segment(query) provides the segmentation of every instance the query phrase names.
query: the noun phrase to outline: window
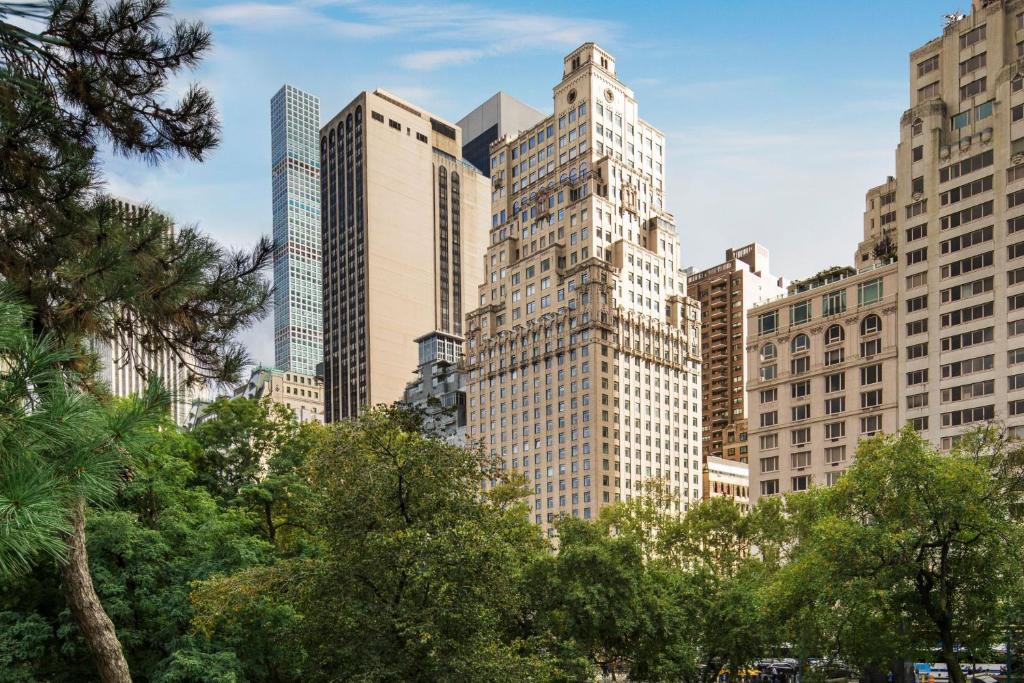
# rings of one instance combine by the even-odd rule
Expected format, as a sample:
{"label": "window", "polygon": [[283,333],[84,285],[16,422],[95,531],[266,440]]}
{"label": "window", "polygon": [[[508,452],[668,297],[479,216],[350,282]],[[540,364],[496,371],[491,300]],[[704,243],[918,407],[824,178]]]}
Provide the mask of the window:
{"label": "window", "polygon": [[941,416],[943,427],[957,426],[990,420],[994,419],[994,405],[987,405],[944,413]]}
{"label": "window", "polygon": [[766,434],[759,437],[760,450],[770,450],[778,447],[778,433]]}
{"label": "window", "polygon": [[918,69],[918,77],[924,76],[926,74],[936,70],[939,68],[939,55],[936,54],[918,63],[917,67]]}
{"label": "window", "polygon": [[807,356],[802,356],[791,360],[791,374],[797,375],[805,373],[810,370],[810,358]]}
{"label": "window", "polygon": [[801,333],[796,335],[791,343],[791,349],[792,353],[799,353],[808,351],[810,347],[810,340],[809,336],[803,333]]}
{"label": "window", "polygon": [[875,314],[870,314],[864,318],[861,323],[861,335],[868,335],[875,334],[881,331],[882,324],[881,323],[881,318]]}
{"label": "window", "polygon": [[993,203],[992,200],[970,207],[961,211],[940,217],[940,229],[945,230],[957,227],[963,224],[991,215],[993,211]]}
{"label": "window", "polygon": [[825,439],[833,441],[845,437],[845,422],[841,421],[839,422],[832,422],[824,424]]}
{"label": "window", "polygon": [[918,102],[920,103],[939,96],[940,92],[939,82],[936,81],[918,89]]}
{"label": "window", "polygon": [[[846,447],[844,445],[825,448],[825,460],[826,464],[835,465],[844,462],[846,459]],[[831,471],[829,474],[833,474]]]}
{"label": "window", "polygon": [[792,477],[792,491],[797,492],[806,491],[810,488],[811,482],[811,475],[803,475]]}
{"label": "window", "polygon": [[882,390],[880,389],[870,391],[861,393],[861,409],[876,407],[882,404]]}
{"label": "window", "polygon": [[761,360],[763,361],[776,358],[777,354],[777,347],[771,342],[767,343],[761,348],[760,355]]}
{"label": "window", "polygon": [[881,353],[881,340],[877,338],[865,341],[862,341],[860,345],[860,355],[865,358],[869,358]]}
{"label": "window", "polygon": [[975,121],[981,121],[992,116],[994,112],[994,100],[990,100],[975,107]]}
{"label": "window", "polygon": [[799,451],[791,454],[791,469],[802,469],[811,466],[811,453],[808,451]]}
{"label": "window", "polygon": [[960,63],[960,76],[962,77],[982,67],[986,66],[986,59],[987,53],[983,52],[982,53],[975,55]]}
{"label": "window", "polygon": [[943,352],[954,351],[962,348],[966,348],[980,344],[991,342],[993,339],[994,327],[989,327],[942,338],[941,343],[941,349]]}
{"label": "window", "polygon": [[965,49],[985,39],[986,37],[986,26],[983,25],[966,32],[960,35],[959,41],[960,49]]}
{"label": "window", "polygon": [[958,402],[991,395],[994,393],[994,379],[985,380],[943,389],[941,393],[941,403]]}
{"label": "window", "polygon": [[765,389],[760,391],[760,403],[771,403],[777,401],[777,388],[772,388],[770,389]]}
{"label": "window", "polygon": [[846,290],[841,290],[836,292],[831,292],[824,295],[822,299],[822,316],[829,316],[839,314],[846,311]]}
{"label": "window", "polygon": [[928,342],[922,342],[917,344],[906,346],[906,356],[908,360],[910,360],[927,356],[928,352]]}
{"label": "window", "polygon": [[760,495],[762,496],[777,495],[780,491],[778,479],[774,479],[770,480],[764,480],[760,482]]}
{"label": "window", "polygon": [[993,226],[986,226],[946,240],[940,243],[940,249],[943,254],[951,253],[992,240],[993,232]]}
{"label": "window", "polygon": [[940,194],[940,202],[942,206],[946,206],[956,203],[987,191],[992,190],[993,184],[993,176],[989,175],[984,177],[945,191]]}
{"label": "window", "polygon": [[845,359],[844,348],[838,348],[826,351],[824,361],[824,366],[830,366],[842,363]]}
{"label": "window", "polygon": [[827,328],[825,332],[824,339],[825,344],[828,345],[840,342],[844,340],[845,334],[842,326],[835,324]]}
{"label": "window", "polygon": [[881,431],[882,425],[881,415],[871,415],[861,419],[861,434],[867,436],[871,436]]}
{"label": "window", "polygon": [[985,303],[963,308],[957,310],[942,314],[940,318],[941,327],[945,328],[978,320],[992,316],[994,312],[994,302],[987,302]]}
{"label": "window", "polygon": [[984,168],[993,164],[994,156],[993,152],[990,150],[949,165],[940,169],[940,182],[945,182]]}
{"label": "window", "polygon": [[940,266],[940,277],[945,278],[956,277],[965,274],[984,268],[993,266],[993,252],[989,251]]}
{"label": "window", "polygon": [[918,249],[910,251],[906,253],[906,263],[908,266],[923,262],[927,260],[927,247],[923,247]]}
{"label": "window", "polygon": [[791,409],[791,418],[793,422],[805,420],[810,418],[810,406],[806,404],[802,405],[794,406]]}
{"label": "window", "polygon": [[882,368],[881,364],[874,364],[876,365],[865,366],[860,369],[860,384],[863,386],[878,383],[882,381]]}
{"label": "window", "polygon": [[967,127],[970,123],[971,110],[969,109],[959,113],[951,117],[951,128],[955,131]]}
{"label": "window", "polygon": [[[912,148],[912,162],[922,161],[923,157],[923,146],[918,146]],[[937,95],[937,84],[935,84],[936,90],[935,95]]]}
{"label": "window", "polygon": [[927,430],[929,425],[929,419],[927,415],[908,420],[907,423],[914,431],[921,432]]}
{"label": "window", "polygon": [[779,469],[779,456],[770,456],[772,457],[760,458],[760,469],[761,473],[766,473],[777,472]]}
{"label": "window", "polygon": [[798,446],[806,444],[810,442],[810,428],[802,428],[791,431],[791,445]]}
{"label": "window", "polygon": [[811,317],[811,302],[809,300],[790,305],[790,324],[795,325],[807,322]]}
{"label": "window", "polygon": [[912,336],[925,333],[928,331],[928,318],[911,321],[906,323],[907,336]]}
{"label": "window", "polygon": [[906,276],[906,284],[908,290],[927,285],[927,272],[921,272]]}
{"label": "window", "polygon": [[994,355],[990,355],[982,356],[942,365],[940,369],[943,378],[947,378],[965,376],[979,372],[983,372],[992,369],[994,364]]}
{"label": "window", "polygon": [[830,398],[825,400],[825,415],[831,415],[841,413],[845,411],[845,396]]}
{"label": "window", "polygon": [[858,305],[866,305],[874,303],[880,300],[883,295],[883,282],[881,278],[877,278],[870,281],[858,284]]}
{"label": "window", "polygon": [[778,310],[758,315],[758,330],[760,335],[763,335],[775,332],[778,328]]}
{"label": "window", "polygon": [[940,294],[942,303],[946,303],[969,298],[992,291],[994,280],[992,276],[965,283],[964,284],[941,290]]}
{"label": "window", "polygon": [[927,236],[927,224],[920,224],[922,225],[915,226],[906,230],[906,241],[909,242],[921,239]]}
{"label": "window", "polygon": [[778,422],[778,411],[768,411],[760,414],[760,427],[768,427],[776,425]]}
{"label": "window", "polygon": [[845,373],[840,372],[827,375],[824,378],[825,393],[831,393],[845,390]]}
{"label": "window", "polygon": [[906,373],[906,382],[907,386],[914,386],[927,383],[929,374],[929,370],[926,368],[912,371]]}
{"label": "window", "polygon": [[907,313],[912,313],[917,311],[926,309],[928,305],[928,294],[910,298],[906,300],[906,307]]}
{"label": "window", "polygon": [[906,396],[907,409],[916,409],[923,408],[928,406],[928,393],[926,392],[919,393]]}
{"label": "window", "polygon": [[806,380],[799,382],[791,383],[791,397],[795,399],[805,397],[810,394],[810,380]]}
{"label": "window", "polygon": [[760,368],[759,375],[761,381],[769,381],[775,379],[777,376],[777,365],[773,364],[771,365],[763,366]]}
{"label": "window", "polygon": [[1024,363],[1024,348],[1012,350],[1008,352],[1008,365],[1012,366]]}

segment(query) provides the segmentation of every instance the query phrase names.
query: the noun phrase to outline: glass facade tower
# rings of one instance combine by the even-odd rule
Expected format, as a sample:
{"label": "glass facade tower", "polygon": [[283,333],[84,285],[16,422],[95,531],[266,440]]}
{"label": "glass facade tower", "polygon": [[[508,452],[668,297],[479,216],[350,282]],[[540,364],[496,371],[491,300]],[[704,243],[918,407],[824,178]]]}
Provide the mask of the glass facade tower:
{"label": "glass facade tower", "polygon": [[319,98],[285,84],[271,99],[272,193],[274,256],[274,287],[275,365],[281,370],[313,375],[322,359],[322,309],[320,208]]}

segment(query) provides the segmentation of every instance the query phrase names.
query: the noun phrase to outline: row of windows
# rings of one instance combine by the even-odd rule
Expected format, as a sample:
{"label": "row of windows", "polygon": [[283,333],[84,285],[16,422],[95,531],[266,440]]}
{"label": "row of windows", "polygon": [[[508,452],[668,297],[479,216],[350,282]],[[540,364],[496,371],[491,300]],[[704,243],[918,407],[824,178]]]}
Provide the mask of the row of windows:
{"label": "row of windows", "polygon": [[[883,278],[877,278],[857,285],[857,306],[869,305],[879,301],[884,297]],[[825,293],[821,299],[821,316],[826,317],[846,312],[847,307],[846,289]],[[812,318],[812,300],[807,300],[791,304],[789,310],[789,322],[790,326],[809,322]],[[758,335],[773,334],[780,329],[779,310],[758,314]]]}

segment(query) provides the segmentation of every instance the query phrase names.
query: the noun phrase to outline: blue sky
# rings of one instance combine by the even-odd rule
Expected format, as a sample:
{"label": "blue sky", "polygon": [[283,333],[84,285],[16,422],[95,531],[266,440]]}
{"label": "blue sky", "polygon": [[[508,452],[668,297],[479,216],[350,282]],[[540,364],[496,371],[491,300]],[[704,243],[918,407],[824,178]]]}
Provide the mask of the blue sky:
{"label": "blue sky", "polygon": [[[114,159],[107,165],[110,191],[160,207],[181,223],[196,224],[229,245],[244,246],[271,230],[269,99],[285,81],[319,96],[325,121],[362,90],[383,87],[454,122],[499,89],[543,111],[551,110],[551,88],[561,76],[561,58],[583,41],[595,40],[616,56],[619,78],[636,91],[642,117],[667,134],[667,202],[681,232],[684,263],[700,268],[720,262],[726,248],[757,240],[770,248],[774,272],[794,279],[826,266],[850,262],[861,231],[864,191],[892,172],[899,117],[907,105],[907,53],[941,33],[943,13],[969,9],[969,0],[740,1],[622,3],[597,0],[586,3],[523,2],[480,3],[391,0],[310,0],[306,2],[183,0],[172,3],[171,13],[204,20],[214,32],[215,46],[201,68],[174,86],[198,79],[215,93],[223,122],[223,142],[204,165],[177,160],[155,168],[137,160]],[[268,320],[243,335],[257,361],[273,363],[272,326]]]}

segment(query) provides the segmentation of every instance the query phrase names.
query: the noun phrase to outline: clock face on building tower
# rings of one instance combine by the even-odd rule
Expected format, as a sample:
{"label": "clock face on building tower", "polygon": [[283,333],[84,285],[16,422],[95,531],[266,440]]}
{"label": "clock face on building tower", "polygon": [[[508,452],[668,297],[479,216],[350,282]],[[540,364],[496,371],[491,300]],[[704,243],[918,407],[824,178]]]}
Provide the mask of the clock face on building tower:
{"label": "clock face on building tower", "polygon": [[567,101],[571,104],[575,102],[577,98],[577,93],[575,89],[570,89],[567,95]]}
{"label": "clock face on building tower", "polygon": [[614,92],[609,88],[604,91],[604,94],[605,98],[608,102],[612,102],[614,99]]}

